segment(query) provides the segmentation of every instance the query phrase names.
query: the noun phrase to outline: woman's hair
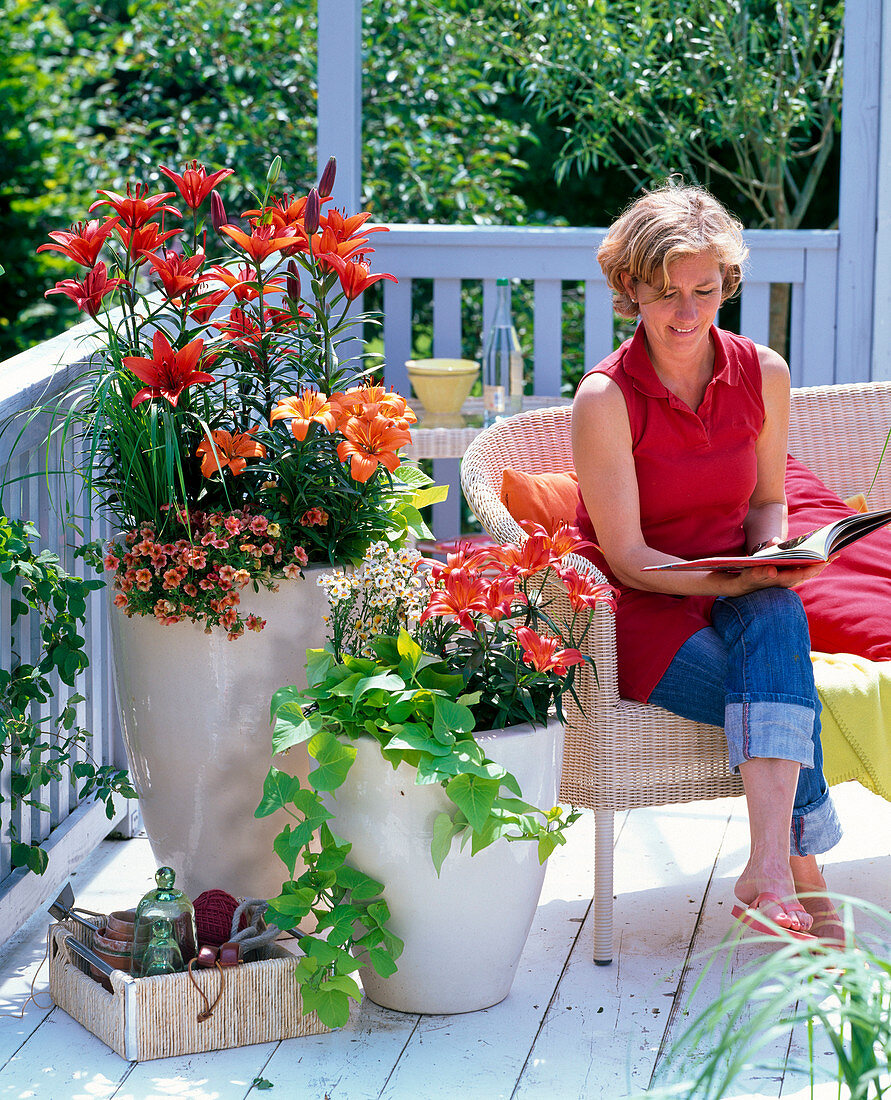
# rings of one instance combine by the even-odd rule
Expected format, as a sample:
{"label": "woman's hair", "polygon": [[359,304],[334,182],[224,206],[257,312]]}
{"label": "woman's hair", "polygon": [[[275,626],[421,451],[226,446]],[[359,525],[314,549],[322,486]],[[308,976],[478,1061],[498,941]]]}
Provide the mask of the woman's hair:
{"label": "woman's hair", "polygon": [[645,194],[631,203],[612,225],[597,253],[597,258],[613,292],[615,311],[621,315],[633,318],[640,311],[622,283],[621,276],[626,271],[635,280],[641,280],[666,291],[669,284],[668,268],[677,259],[707,251],[714,255],[722,274],[722,303],[737,294],[742,281],[742,271],[748,252],[742,238],[742,225],[721,203],[702,187],[669,181],[666,185]]}

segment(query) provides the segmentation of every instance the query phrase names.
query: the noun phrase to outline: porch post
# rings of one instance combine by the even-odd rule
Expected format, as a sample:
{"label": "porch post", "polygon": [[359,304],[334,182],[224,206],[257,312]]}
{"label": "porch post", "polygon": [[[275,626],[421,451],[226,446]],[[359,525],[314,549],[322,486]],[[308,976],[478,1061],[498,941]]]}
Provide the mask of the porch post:
{"label": "porch post", "polygon": [[362,55],[362,0],[318,0],[317,73],[318,100],[317,107],[317,154],[319,174],[332,154],[337,160],[337,174],[333,193],[336,207],[352,212],[359,210],[361,205]]}
{"label": "porch post", "polygon": [[[880,190],[879,127],[882,58],[888,47],[882,45],[883,7],[891,6],[881,0],[859,0],[845,4],[844,83],[842,106],[838,278],[836,319],[835,382],[865,381],[875,376],[876,360],[873,347],[874,305],[877,288],[877,219]],[[885,217],[891,215],[887,194],[882,204]],[[891,318],[883,317],[883,328],[891,324]]]}
{"label": "porch post", "polygon": [[876,232],[876,251],[872,378],[879,380],[891,380],[891,1],[882,3],[880,32],[881,42],[878,155],[878,186]]}

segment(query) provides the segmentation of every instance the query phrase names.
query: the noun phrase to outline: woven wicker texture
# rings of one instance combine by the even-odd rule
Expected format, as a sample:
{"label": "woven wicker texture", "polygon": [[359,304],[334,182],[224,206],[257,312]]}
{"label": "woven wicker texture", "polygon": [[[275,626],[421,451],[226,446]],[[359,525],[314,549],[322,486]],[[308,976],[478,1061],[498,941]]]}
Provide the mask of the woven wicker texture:
{"label": "woven wicker texture", "polygon": [[[272,957],[224,970],[222,995],[209,1018],[199,1023],[198,1016],[206,1006],[187,973],[131,980],[117,972],[111,977],[112,994],[86,973],[80,962],[68,952],[65,941],[69,934],[82,935],[71,921],[50,928],[50,993],[52,1000],[117,1053],[133,1062],[215,1050],[323,1033],[329,1030],[313,1013],[302,1016],[293,955],[276,946],[268,950]],[[195,970],[195,981],[212,1005],[220,989],[220,970]]]}
{"label": "woven wicker texture", "polygon": [[[622,699],[618,694],[614,618],[608,610],[599,608],[588,645],[597,671],[583,673],[579,691],[583,713],[567,698],[567,733],[561,797],[577,804],[606,812],[742,793],[741,780],[728,772],[726,743],[721,729],[693,723],[655,707]],[[891,426],[891,383],[868,383],[793,390],[789,448],[840,495],[847,496],[869,488]],[[570,436],[571,408],[559,407],[522,413],[488,428],[471,443],[463,459],[461,477],[464,494],[484,529],[500,542],[522,542],[526,535],[500,502],[501,474],[506,467],[533,473],[573,469]],[[868,499],[871,509],[891,505],[891,455]],[[604,579],[591,563],[581,558],[573,563],[599,580]],[[569,614],[569,602],[563,601],[563,614]]]}

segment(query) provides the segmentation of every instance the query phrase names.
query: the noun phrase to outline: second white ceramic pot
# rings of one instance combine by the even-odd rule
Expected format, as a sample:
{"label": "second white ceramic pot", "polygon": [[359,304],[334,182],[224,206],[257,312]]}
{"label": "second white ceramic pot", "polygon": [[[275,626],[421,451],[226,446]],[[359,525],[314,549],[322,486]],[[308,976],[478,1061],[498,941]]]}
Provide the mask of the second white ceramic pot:
{"label": "second white ceramic pot", "polygon": [[[395,770],[382,758],[377,743],[370,739],[357,741],[357,757],[345,783],[328,803],[337,818],[330,824],[335,833],[351,842],[350,862],[385,884],[384,897],[391,913],[390,929],[406,943],[395,974],[384,980],[369,966],[360,972],[366,996],[379,1005],[404,1012],[440,1014],[473,1011],[496,1004],[508,995],[535,913],[545,873],[534,842],[498,841],[472,857],[469,844],[462,852],[455,841],[438,878],[431,859],[432,826],[438,814],[453,808],[440,784],[415,785],[416,770],[403,763]],[[476,735],[487,755],[517,775],[525,800],[545,810],[556,804],[562,761],[564,727],[555,720],[543,727],[524,725]]]}
{"label": "second white ceramic pot", "polygon": [[165,626],[148,616],[129,617],[111,605],[110,616],[117,696],[131,779],[139,795],[140,812],[158,865],[169,865],[176,871],[176,886],[193,899],[206,889],[219,888],[239,897],[273,898],[288,875],[271,844],[288,819],[284,812],[262,819],[254,818],[270,763],[305,779],[311,763],[302,745],[272,761],[270,703],[275,690],[290,684],[305,686],[305,650],[324,645],[327,597],[317,582],[325,567],[309,567],[303,580],[282,580],[277,591],[244,589],[240,608],[266,619],[266,627],[229,642],[221,629],[207,636],[202,627],[189,621]]}

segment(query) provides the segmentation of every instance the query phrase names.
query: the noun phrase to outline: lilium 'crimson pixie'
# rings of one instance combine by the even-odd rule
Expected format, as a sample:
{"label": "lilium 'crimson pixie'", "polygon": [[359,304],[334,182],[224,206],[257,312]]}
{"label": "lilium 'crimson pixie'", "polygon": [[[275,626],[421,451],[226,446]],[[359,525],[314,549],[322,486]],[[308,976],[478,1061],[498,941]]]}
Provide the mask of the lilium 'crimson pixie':
{"label": "lilium 'crimson pixie'", "polygon": [[200,252],[190,257],[183,256],[173,251],[165,251],[164,259],[150,252],[144,253],[146,259],[155,269],[168,295],[176,298],[199,284],[195,276],[199,273],[205,257]]}
{"label": "lilium 'crimson pixie'", "polygon": [[116,217],[105,221],[96,219],[77,223],[67,231],[51,231],[48,235],[54,243],[43,244],[36,249],[38,253],[48,250],[57,250],[88,269],[93,267],[106,238],[114,229],[120,219]]}
{"label": "lilium 'crimson pixie'", "polygon": [[166,176],[177,188],[189,208],[193,210],[197,209],[214,189],[219,181],[234,173],[233,169],[229,168],[220,170],[207,176],[205,167],[194,160],[186,167],[181,175],[161,165],[160,172]]}
{"label": "lilium 'crimson pixie'", "polygon": [[100,261],[91,271],[87,273],[82,281],[70,279],[57,282],[55,286],[45,292],[45,297],[54,294],[65,294],[75,302],[79,310],[87,312],[93,318],[97,317],[103,299],[117,287],[130,284],[124,279],[116,278],[109,280],[105,263]]}
{"label": "lilium 'crimson pixie'", "polygon": [[135,395],[132,402],[134,408],[145,400],[163,397],[175,408],[184,389],[195,384],[206,384],[215,381],[213,376],[197,370],[204,348],[204,341],[200,338],[193,340],[176,352],[162,331],[157,330],[153,337],[153,358],[123,356],[123,364],[148,385]]}
{"label": "lilium 'crimson pixie'", "polygon": [[165,200],[174,196],[175,192],[166,192],[153,196],[147,196],[148,187],[138,182],[133,189],[128,183],[125,196],[110,190],[99,190],[97,193],[106,197],[96,201],[89,207],[89,213],[104,205],[111,205],[116,211],[125,225],[131,228],[137,228],[143,225],[154,215],[161,212],[167,212],[179,218],[183,217],[177,209],[166,204]]}
{"label": "lilium 'crimson pixie'", "polygon": [[516,636],[524,651],[523,660],[542,673],[553,670],[562,676],[571,665],[584,663],[585,658],[578,649],[568,648],[561,648],[561,639],[547,635],[540,635],[529,627],[519,627],[516,632]]}
{"label": "lilium 'crimson pixie'", "polygon": [[360,296],[369,286],[382,279],[386,279],[396,282],[396,277],[387,273],[378,273],[371,276],[369,265],[357,257],[337,267],[344,295],[351,301]]}

